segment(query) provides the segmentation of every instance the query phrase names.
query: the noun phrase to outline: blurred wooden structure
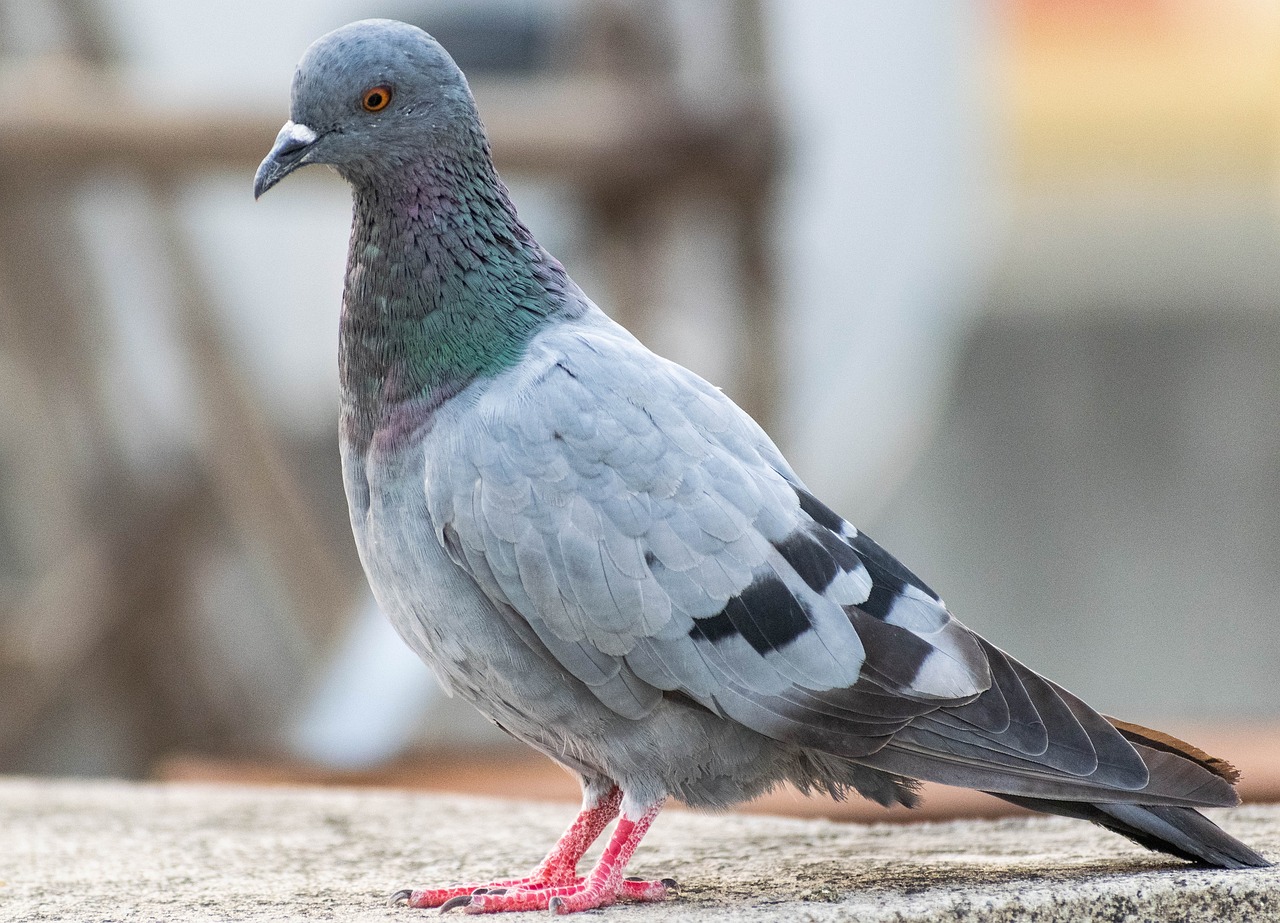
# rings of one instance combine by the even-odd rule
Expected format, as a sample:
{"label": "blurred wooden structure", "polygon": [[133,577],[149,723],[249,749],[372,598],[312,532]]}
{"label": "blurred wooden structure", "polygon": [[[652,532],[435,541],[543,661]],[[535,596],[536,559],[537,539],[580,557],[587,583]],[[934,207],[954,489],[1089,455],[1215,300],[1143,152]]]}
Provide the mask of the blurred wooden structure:
{"label": "blurred wooden structure", "polygon": [[[160,108],[130,94],[113,76],[113,46],[105,23],[87,20],[80,0],[60,0],[62,19],[79,24],[56,57],[0,47],[0,227],[0,381],[7,395],[0,420],[0,668],[0,770],[141,773],[161,754],[192,747],[223,753],[268,742],[291,703],[255,701],[257,690],[234,688],[234,676],[201,641],[193,616],[194,570],[215,545],[230,545],[268,571],[290,625],[281,628],[281,645],[297,662],[275,665],[282,671],[315,671],[335,628],[352,612],[361,581],[350,542],[313,521],[317,489],[299,481],[298,465],[254,395],[218,321],[204,272],[173,212],[177,188],[203,171],[235,169],[249,181],[286,112]],[[776,138],[764,95],[751,86],[693,106],[663,68],[661,54],[611,69],[606,38],[629,33],[660,44],[662,29],[618,4],[598,4],[585,31],[582,72],[473,80],[501,170],[557,177],[580,190],[595,232],[614,245],[612,304],[627,323],[642,331],[654,273],[651,215],[664,198],[697,186],[724,201],[735,229],[750,313],[758,325],[770,322],[765,248],[759,228],[775,165]],[[117,357],[105,352],[101,293],[77,227],[75,200],[85,180],[108,171],[136,178],[150,194],[155,237],[173,277],[171,308],[198,408],[199,436],[170,471],[139,473],[122,450],[106,380]],[[90,730],[70,746],[101,748],[101,757],[71,756],[49,739],[69,722]],[[759,375],[746,402],[763,415],[772,386]],[[751,365],[768,370],[771,336],[759,335]]]}

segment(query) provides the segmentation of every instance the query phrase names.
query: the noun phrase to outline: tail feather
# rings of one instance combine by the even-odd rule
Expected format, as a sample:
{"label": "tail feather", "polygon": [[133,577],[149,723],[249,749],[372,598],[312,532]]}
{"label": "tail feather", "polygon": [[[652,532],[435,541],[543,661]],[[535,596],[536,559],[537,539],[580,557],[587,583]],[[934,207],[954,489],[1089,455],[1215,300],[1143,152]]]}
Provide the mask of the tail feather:
{"label": "tail feather", "polygon": [[[1040,799],[1191,807],[1236,805],[1239,800],[1233,785],[1238,775],[1231,765],[1169,735],[1100,715],[1079,699],[980,639],[992,664],[993,688],[972,703],[942,708],[912,720],[879,750],[857,758],[863,763],[899,775],[987,791]],[[1002,695],[1017,718],[998,730],[967,719],[976,704],[992,694]],[[1044,743],[1023,733],[1019,726],[1038,727]]]}
{"label": "tail feather", "polygon": [[[1240,803],[1235,787],[1239,774],[1232,765],[1170,735],[1099,714],[1070,693],[980,639],[991,665],[992,687],[973,701],[942,707],[912,719],[877,750],[856,758],[858,762],[896,775],[983,790],[1018,805],[1095,822],[1145,846],[1194,861],[1227,868],[1268,866],[1267,860],[1217,827],[1194,808],[1231,806]],[[998,696],[1000,700],[988,707],[985,698]]]}
{"label": "tail feather", "polygon": [[1196,810],[1184,807],[1119,803],[1092,803],[1024,797],[1000,793],[991,793],[1004,800],[1033,810],[1090,821],[1119,834],[1149,849],[1170,854],[1193,862],[1229,869],[1270,867],[1271,862],[1223,830]]}
{"label": "tail feather", "polygon": [[1163,732],[1151,729],[1108,716],[1103,717],[1131,743],[1142,745],[1151,749],[1175,755],[1192,761],[1233,785],[1239,781],[1240,772],[1226,760],[1211,755],[1195,746]]}
{"label": "tail feather", "polygon": [[[1181,766],[1175,763],[1166,771],[1154,771],[1155,780],[1142,789],[1119,789],[1078,777],[1019,764],[1005,757],[998,762],[957,755],[953,745],[917,734],[911,744],[894,739],[874,754],[858,758],[857,762],[897,775],[998,794],[1089,803],[1100,801],[1188,807],[1224,807],[1238,804],[1238,796],[1225,781],[1199,769],[1183,761]],[[1151,751],[1147,748],[1136,748],[1144,758]]]}

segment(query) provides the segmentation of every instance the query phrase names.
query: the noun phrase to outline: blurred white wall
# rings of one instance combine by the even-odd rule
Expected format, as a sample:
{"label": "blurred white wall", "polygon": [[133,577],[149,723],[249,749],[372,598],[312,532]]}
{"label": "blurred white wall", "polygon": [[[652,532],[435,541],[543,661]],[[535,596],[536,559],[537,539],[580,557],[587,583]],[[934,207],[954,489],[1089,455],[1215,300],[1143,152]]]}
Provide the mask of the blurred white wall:
{"label": "blurred white wall", "polygon": [[963,339],[983,304],[1004,200],[991,69],[998,23],[988,2],[831,2],[827,0],[775,0],[766,4],[766,43],[791,148],[776,230],[784,357],[782,440],[802,478],[846,515],[866,520],[888,503],[935,432]]}

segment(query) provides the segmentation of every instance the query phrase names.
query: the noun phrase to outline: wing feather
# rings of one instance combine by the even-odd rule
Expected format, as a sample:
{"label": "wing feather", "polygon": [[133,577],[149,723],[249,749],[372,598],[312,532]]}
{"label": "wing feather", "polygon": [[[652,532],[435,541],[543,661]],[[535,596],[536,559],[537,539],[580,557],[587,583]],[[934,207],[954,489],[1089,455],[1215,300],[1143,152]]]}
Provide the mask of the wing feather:
{"label": "wing feather", "polygon": [[1231,802],[1231,781],[1157,734],[1113,723],[956,622],[938,595],[883,549],[811,495],[759,427],[717,390],[685,370],[652,355],[612,323],[593,315],[540,334],[519,366],[481,389],[425,446],[425,498],[438,539],[453,562],[471,576],[526,645],[544,652],[620,716],[643,719],[667,700],[692,702],[763,734],[891,773],[984,789],[1027,802],[1043,799],[1178,805]]}
{"label": "wing feather", "polygon": [[[985,656],[932,592],[884,552],[808,494],[764,433],[720,392],[687,371],[648,354],[627,335],[602,325],[557,328],[534,341],[524,363],[479,394],[450,436],[432,443],[426,473],[428,507],[442,543],[447,528],[460,552],[451,556],[492,599],[526,622],[543,648],[611,708],[629,717],[647,714],[666,692],[677,692],[778,739],[837,741],[832,752],[870,753],[910,721],[946,705],[968,705],[992,682]],[[974,727],[1000,723],[998,707],[971,713]]]}

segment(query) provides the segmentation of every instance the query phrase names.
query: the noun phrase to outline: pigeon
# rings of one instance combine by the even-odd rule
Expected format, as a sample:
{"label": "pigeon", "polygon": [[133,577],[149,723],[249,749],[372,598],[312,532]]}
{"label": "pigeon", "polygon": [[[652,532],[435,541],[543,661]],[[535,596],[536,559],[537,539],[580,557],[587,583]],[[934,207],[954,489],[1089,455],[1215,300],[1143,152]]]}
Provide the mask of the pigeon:
{"label": "pigeon", "polygon": [[[349,183],[355,204],[340,323],[340,454],[354,537],[373,592],[400,634],[442,681],[499,727],[569,769],[583,785],[582,812],[542,862],[525,878],[398,891],[392,903],[480,912],[541,909],[561,913],[674,896],[676,882],[625,877],[627,864],[667,798],[698,808],[725,808],[788,782],[800,790],[913,806],[920,779],[985,791],[1022,807],[1093,822],[1149,847],[1199,864],[1232,869],[1267,866],[1267,860],[1194,809],[1238,804],[1233,766],[1169,735],[1100,714],[961,624],[929,585],[812,494],[760,426],[714,385],[651,352],[596,306],[522,224],[495,167],[466,77],[439,43],[416,26],[368,19],[323,35],[304,54],[293,78],[290,117],[255,175],[255,198],[303,165],[328,164]],[[598,862],[579,875],[579,859],[616,819]]]}

